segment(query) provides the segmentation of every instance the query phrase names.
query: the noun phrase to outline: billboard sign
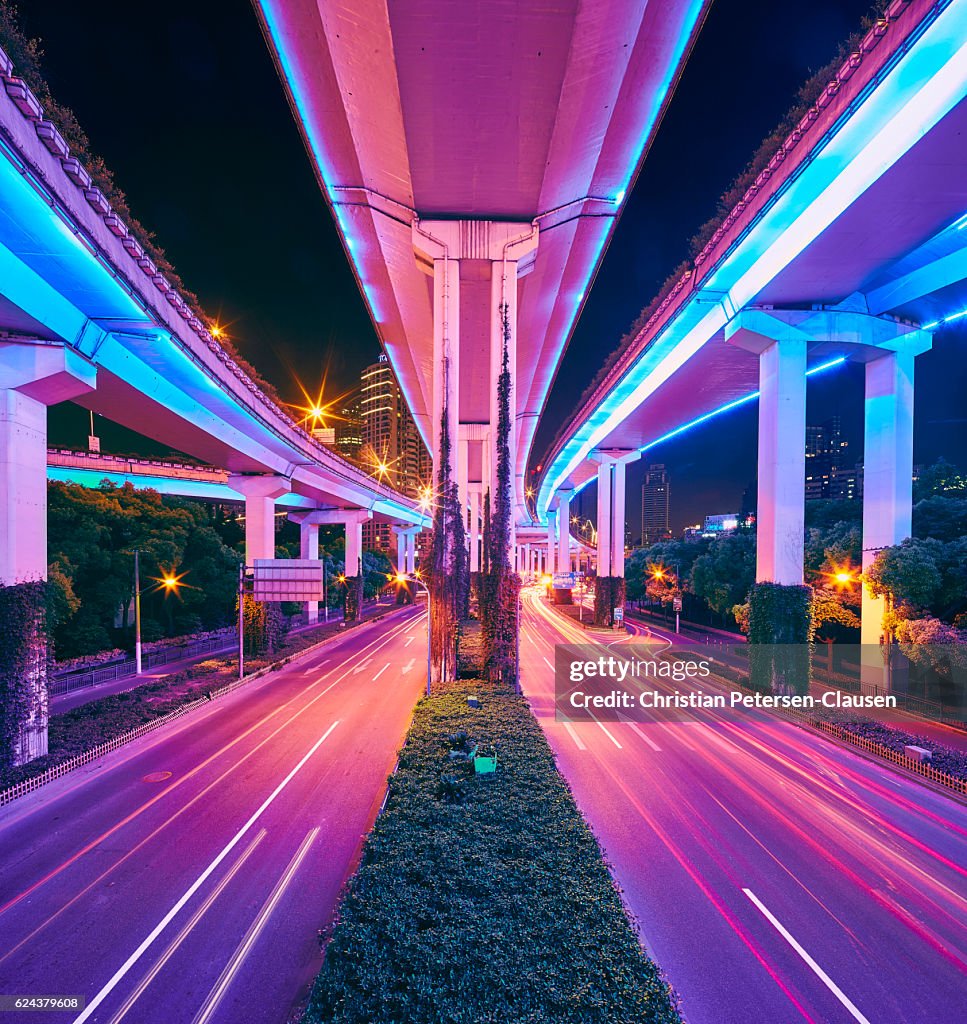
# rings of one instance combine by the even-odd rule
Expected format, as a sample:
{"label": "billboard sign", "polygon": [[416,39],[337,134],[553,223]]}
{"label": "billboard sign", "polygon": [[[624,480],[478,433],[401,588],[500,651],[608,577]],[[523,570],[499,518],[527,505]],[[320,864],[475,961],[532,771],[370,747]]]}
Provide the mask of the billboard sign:
{"label": "billboard sign", "polygon": [[318,560],[288,559],[256,559],[254,563],[253,596],[255,600],[274,602],[285,601],[306,602],[323,600],[323,563]]}

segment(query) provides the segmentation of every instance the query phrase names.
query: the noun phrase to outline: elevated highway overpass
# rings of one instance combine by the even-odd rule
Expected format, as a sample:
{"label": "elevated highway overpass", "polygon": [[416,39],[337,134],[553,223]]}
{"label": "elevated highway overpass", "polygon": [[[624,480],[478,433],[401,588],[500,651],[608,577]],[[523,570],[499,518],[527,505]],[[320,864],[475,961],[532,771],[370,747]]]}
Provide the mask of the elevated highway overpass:
{"label": "elevated highway overpass", "polygon": [[247,538],[249,559],[272,554],[264,521],[276,498],[291,494],[295,506],[354,516],[360,511],[384,521],[418,525],[423,515],[415,502],[380,483],[315,441],[237,366],[175,288],[163,276],[69,150],[5,55],[0,54],[3,88],[0,93],[0,388],[4,398],[0,460],[5,542],[0,549],[0,582],[42,578],[46,564],[44,535],[45,405],[71,399],[132,429],[228,471],[224,486],[247,499],[252,527]]}
{"label": "elevated highway overpass", "polygon": [[[175,287],[162,274],[67,145],[5,53],[0,50],[0,587],[46,578],[47,406],[71,399],[138,432],[228,471],[216,488],[245,502],[246,561],[273,556],[275,501],[284,497],[298,508],[307,558],[317,544],[319,523],[342,523],[346,526],[347,566],[360,563],[362,521],[373,518],[417,530],[426,516],[417,503],[387,487],[316,442],[241,370]],[[41,671],[30,701],[30,719],[21,735],[17,759],[28,760],[46,751],[46,692]]]}
{"label": "elevated highway overpass", "polygon": [[[758,578],[790,585],[803,581],[805,377],[850,359],[866,364],[864,512],[864,567],[880,549],[910,535],[914,358],[930,346],[932,333],[967,310],[967,90],[967,2],[895,2],[864,38],[680,280],[561,431],[545,463],[537,495],[537,516],[564,519],[572,493],[594,482],[598,486],[598,573],[623,577],[624,467],[663,441],[745,401],[759,401]],[[864,643],[879,641],[881,609],[864,589]]]}
{"label": "elevated highway overpass", "polygon": [[441,0],[369,0],[349,6],[325,0],[255,0],[269,47],[372,319],[429,450],[437,457],[442,416],[447,409],[454,472],[463,506],[470,509],[471,567],[475,569],[482,493],[495,493],[496,384],[502,351],[501,305],[508,309],[509,359],[514,381],[514,501],[518,525],[530,523],[523,485],[534,433],[561,357],[634,178],[652,139],[707,6],[704,0],[581,2],[464,4]]}

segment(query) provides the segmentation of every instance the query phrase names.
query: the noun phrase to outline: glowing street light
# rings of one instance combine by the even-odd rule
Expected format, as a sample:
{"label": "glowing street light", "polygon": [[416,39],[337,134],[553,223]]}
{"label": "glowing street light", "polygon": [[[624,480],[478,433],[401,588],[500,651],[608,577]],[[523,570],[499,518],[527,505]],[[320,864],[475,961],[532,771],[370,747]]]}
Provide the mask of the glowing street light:
{"label": "glowing street light", "polygon": [[166,596],[170,594],[179,595],[181,588],[190,586],[182,581],[187,574],[187,571],[177,574],[172,570],[162,569],[162,575],[159,577],[150,577],[156,584],[155,591],[163,591]]}
{"label": "glowing street light", "polygon": [[838,588],[843,589],[851,587],[860,582],[861,576],[854,567],[847,565],[841,565],[839,566],[833,566],[832,570],[823,574]]}

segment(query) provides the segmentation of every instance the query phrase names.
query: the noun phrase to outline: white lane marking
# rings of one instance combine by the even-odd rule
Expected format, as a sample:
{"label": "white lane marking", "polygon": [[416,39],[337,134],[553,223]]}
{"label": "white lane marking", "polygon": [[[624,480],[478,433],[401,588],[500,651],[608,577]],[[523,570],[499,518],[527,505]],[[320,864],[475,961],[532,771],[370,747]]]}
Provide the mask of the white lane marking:
{"label": "white lane marking", "polygon": [[388,663],[373,676],[373,681],[375,681],[390,667],[390,663]]}
{"label": "white lane marking", "polygon": [[405,674],[412,670],[415,664],[415,659],[412,659],[402,668],[401,673]]}
{"label": "white lane marking", "polygon": [[661,748],[642,730],[634,723],[629,721],[626,724],[630,727],[632,731],[648,744],[655,752],[660,752]]}
{"label": "white lane marking", "polygon": [[579,737],[572,725],[568,722],[563,723],[565,729],[571,737],[579,750],[583,751],[586,750],[586,746]]}
{"label": "white lane marking", "polygon": [[74,1020],[74,1024],[80,1024],[89,1019],[98,1007],[137,962],[148,948],[241,840],[264,812],[282,792],[339,724],[338,719],[326,731],[287,775],[198,877],[93,999],[86,1006],[82,1013]]}
{"label": "white lane marking", "polygon": [[369,665],[373,658],[368,658],[353,670],[353,674],[358,674],[363,671]]}
{"label": "white lane marking", "polygon": [[595,721],[598,726],[618,749],[623,749],[621,744],[604,725],[603,723],[595,719]]}
{"label": "white lane marking", "polygon": [[326,658],[315,662],[308,668],[304,670],[303,674],[308,675],[313,673],[331,660]]}
{"label": "white lane marking", "polygon": [[265,925],[319,833],[320,828],[316,827],[309,832],[248,930],[220,976],[218,981],[195,1018],[193,1024],[208,1024],[232,981],[257,940]]}
{"label": "white lane marking", "polygon": [[408,647],[415,639],[415,637],[413,636],[408,636],[404,644],[404,648]]}
{"label": "white lane marking", "polygon": [[548,658],[542,656],[545,662],[552,671],[554,671],[554,666]]}
{"label": "white lane marking", "polygon": [[111,1020],[110,1024],[119,1024],[186,938],[251,855],[267,833],[264,827],[256,835],[242,854],[204,901],[127,998]]}
{"label": "white lane marking", "polygon": [[792,947],[847,1010],[855,1020],[863,1024],[870,1024],[869,1020],[865,1017],[825,972],[750,889],[742,888],[745,894],[787,942]]}

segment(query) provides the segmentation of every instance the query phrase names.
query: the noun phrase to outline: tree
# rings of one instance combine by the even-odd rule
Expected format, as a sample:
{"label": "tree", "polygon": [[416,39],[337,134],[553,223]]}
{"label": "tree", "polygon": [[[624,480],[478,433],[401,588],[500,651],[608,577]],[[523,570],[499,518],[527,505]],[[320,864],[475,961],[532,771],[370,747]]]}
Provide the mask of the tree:
{"label": "tree", "polygon": [[[160,495],[155,491],[107,485],[94,489],[54,481],[48,485],[48,558],[53,590],[51,614],[58,655],[62,658],[91,653],[133,641],[133,552],[136,547],[141,553],[143,639],[155,632],[162,635],[222,626],[234,622],[239,552],[224,544],[213,509],[201,503]],[[166,593],[153,582],[171,571],[182,576],[184,584],[175,595]]]}
{"label": "tree", "polygon": [[865,582],[873,596],[886,598],[893,614],[901,618],[916,618],[933,603],[941,586],[942,578],[936,559],[938,543],[934,541],[909,538],[900,544],[884,549],[877,554],[872,564],[865,573]]}
{"label": "tree", "polygon": [[918,538],[930,538],[940,541],[952,541],[963,536],[967,528],[967,497],[951,497],[940,495],[932,495],[917,502],[913,509],[913,535]]}
{"label": "tree", "polygon": [[692,592],[705,600],[712,609],[722,615],[729,614],[735,605],[744,602],[755,579],[755,536],[745,531],[737,531],[713,541],[705,553],[699,556],[692,566],[689,583]]}
{"label": "tree", "polygon": [[913,498],[917,503],[926,498],[941,495],[949,497],[967,497],[967,476],[956,467],[941,457],[930,466],[922,470],[914,483]]}

